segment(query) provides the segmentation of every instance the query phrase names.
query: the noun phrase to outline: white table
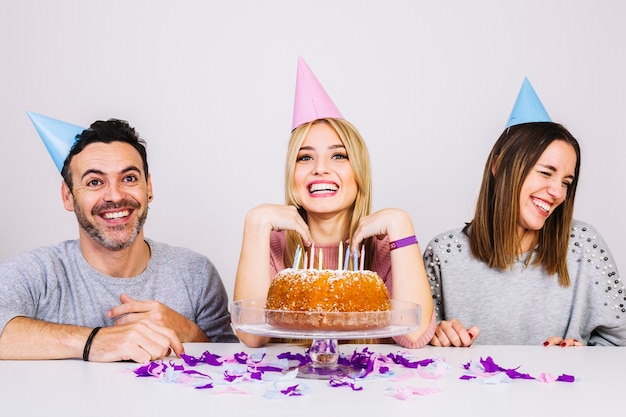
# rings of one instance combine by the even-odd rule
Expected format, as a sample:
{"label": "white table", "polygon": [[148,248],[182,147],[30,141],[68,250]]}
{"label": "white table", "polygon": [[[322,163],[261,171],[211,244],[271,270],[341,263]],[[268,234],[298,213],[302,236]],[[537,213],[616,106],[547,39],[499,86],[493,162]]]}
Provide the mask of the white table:
{"label": "white table", "polygon": [[[330,387],[328,381],[297,378],[293,382],[305,384],[309,390],[306,396],[269,399],[264,396],[271,382],[245,382],[233,386],[250,394],[231,393],[217,394],[210,390],[198,390],[183,383],[164,383],[153,377],[138,378],[130,371],[140,366],[133,363],[88,363],[77,360],[39,361],[0,361],[0,416],[138,416],[213,416],[218,413],[225,416],[296,416],[305,415],[334,416],[441,415],[446,416],[545,415],[623,415],[623,398],[626,386],[626,347],[579,347],[571,348],[532,346],[477,346],[467,348],[426,348],[410,351],[417,359],[442,358],[450,366],[442,379],[425,379],[416,375],[412,379],[396,382],[381,378],[365,378],[356,382],[363,390],[355,392],[348,387]],[[520,367],[518,371],[537,376],[545,372],[553,375],[570,374],[578,379],[573,383],[546,383],[533,380],[513,380],[508,383],[488,384],[458,379],[468,372],[461,365],[489,356],[503,368]],[[208,350],[212,354],[231,355],[237,352],[253,353],[260,351],[241,344],[185,344],[187,354],[197,356]],[[402,386],[439,388],[438,393],[401,400],[388,394],[388,389]],[[279,344],[266,347],[269,356],[289,351],[304,353],[305,347]],[[369,349],[378,353],[395,353],[407,350],[395,345],[369,345]],[[364,345],[341,345],[339,350],[349,355],[356,349],[360,351]],[[193,369],[207,370],[204,365]]]}

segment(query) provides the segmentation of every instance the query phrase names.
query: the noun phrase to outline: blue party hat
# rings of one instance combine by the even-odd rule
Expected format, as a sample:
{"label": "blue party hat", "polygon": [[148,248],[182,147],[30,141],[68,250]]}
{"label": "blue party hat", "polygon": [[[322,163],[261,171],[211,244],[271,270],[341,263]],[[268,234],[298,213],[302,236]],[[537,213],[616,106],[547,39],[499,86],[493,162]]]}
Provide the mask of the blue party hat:
{"label": "blue party hat", "polygon": [[59,171],[62,170],[64,162],[74,143],[77,135],[83,132],[85,128],[31,112],[27,112],[30,119],[40,136]]}
{"label": "blue party hat", "polygon": [[550,122],[552,121],[528,79],[525,77],[521,88],[507,123],[506,128],[523,123],[536,122]]}

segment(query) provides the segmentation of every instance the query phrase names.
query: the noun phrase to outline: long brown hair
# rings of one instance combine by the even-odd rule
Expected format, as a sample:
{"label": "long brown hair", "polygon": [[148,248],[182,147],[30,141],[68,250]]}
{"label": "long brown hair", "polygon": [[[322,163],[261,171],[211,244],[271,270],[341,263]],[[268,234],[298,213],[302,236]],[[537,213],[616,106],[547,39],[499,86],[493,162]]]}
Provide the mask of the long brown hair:
{"label": "long brown hair", "polygon": [[532,261],[532,265],[541,265],[549,275],[558,274],[560,286],[566,287],[570,285],[569,275],[566,264],[567,250],[571,223],[573,216],[575,195],[580,171],[580,148],[577,141],[566,128],[559,124],[550,122],[532,122],[513,126],[506,129],[495,144],[486,162],[474,217],[465,229],[473,256],[493,267],[503,270],[512,267],[520,252],[520,242],[516,232],[520,208],[520,192],[525,179],[545,150],[553,141],[561,140],[571,145],[576,152],[576,163],[573,181],[567,190],[565,201],[557,207],[547,219],[538,237],[536,255]]}

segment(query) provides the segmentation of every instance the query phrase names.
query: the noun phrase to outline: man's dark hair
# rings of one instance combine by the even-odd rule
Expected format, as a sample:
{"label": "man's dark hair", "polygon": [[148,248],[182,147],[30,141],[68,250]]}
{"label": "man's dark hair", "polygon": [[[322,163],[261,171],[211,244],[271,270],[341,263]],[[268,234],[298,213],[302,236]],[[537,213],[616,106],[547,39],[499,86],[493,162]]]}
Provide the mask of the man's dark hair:
{"label": "man's dark hair", "polygon": [[76,140],[64,162],[61,175],[71,191],[72,189],[72,181],[70,169],[69,169],[72,158],[83,150],[87,146],[93,143],[103,143],[120,142],[127,143],[137,150],[142,159],[145,176],[147,181],[148,175],[148,163],[147,158],[146,143],[137,133],[134,128],[129,125],[127,121],[116,119],[110,119],[106,121],[99,120],[92,123],[88,129],[76,136]]}

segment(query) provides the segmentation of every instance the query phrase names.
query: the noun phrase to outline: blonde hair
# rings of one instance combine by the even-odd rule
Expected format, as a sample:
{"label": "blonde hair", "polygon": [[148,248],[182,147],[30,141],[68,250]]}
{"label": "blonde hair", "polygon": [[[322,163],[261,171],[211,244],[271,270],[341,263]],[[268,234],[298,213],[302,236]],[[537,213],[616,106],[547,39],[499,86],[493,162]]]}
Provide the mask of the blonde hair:
{"label": "blonde hair", "polygon": [[[298,200],[294,182],[294,174],[297,157],[301,147],[311,127],[316,124],[325,123],[336,132],[346,149],[349,162],[353,170],[358,189],[356,198],[352,207],[352,214],[346,233],[346,238],[351,238],[356,229],[361,218],[371,213],[372,191],[372,180],[369,153],[365,143],[355,126],[343,119],[329,118],[323,118],[301,125],[292,131],[288,146],[285,169],[285,204],[295,206],[305,221],[307,221],[307,214]],[[285,265],[292,265],[297,245],[304,246],[301,237],[294,231],[286,231],[285,259]],[[370,269],[374,242],[368,238],[365,243],[366,247],[365,251],[366,257],[364,266]]]}
{"label": "blonde hair", "polygon": [[558,274],[560,286],[566,287],[570,285],[570,281],[566,261],[571,222],[573,217],[575,196],[580,170],[580,148],[577,141],[566,128],[559,124],[548,122],[535,122],[512,126],[504,131],[495,144],[485,164],[482,182],[473,219],[465,228],[465,232],[469,237],[470,246],[473,256],[493,267],[503,270],[512,267],[521,250],[517,227],[520,210],[520,194],[524,181],[545,150],[553,141],[560,140],[569,144],[574,148],[576,155],[576,163],[573,181],[567,190],[565,201],[557,207],[547,219],[539,234],[537,245],[537,253],[533,260],[532,265],[541,265],[549,275]]}

